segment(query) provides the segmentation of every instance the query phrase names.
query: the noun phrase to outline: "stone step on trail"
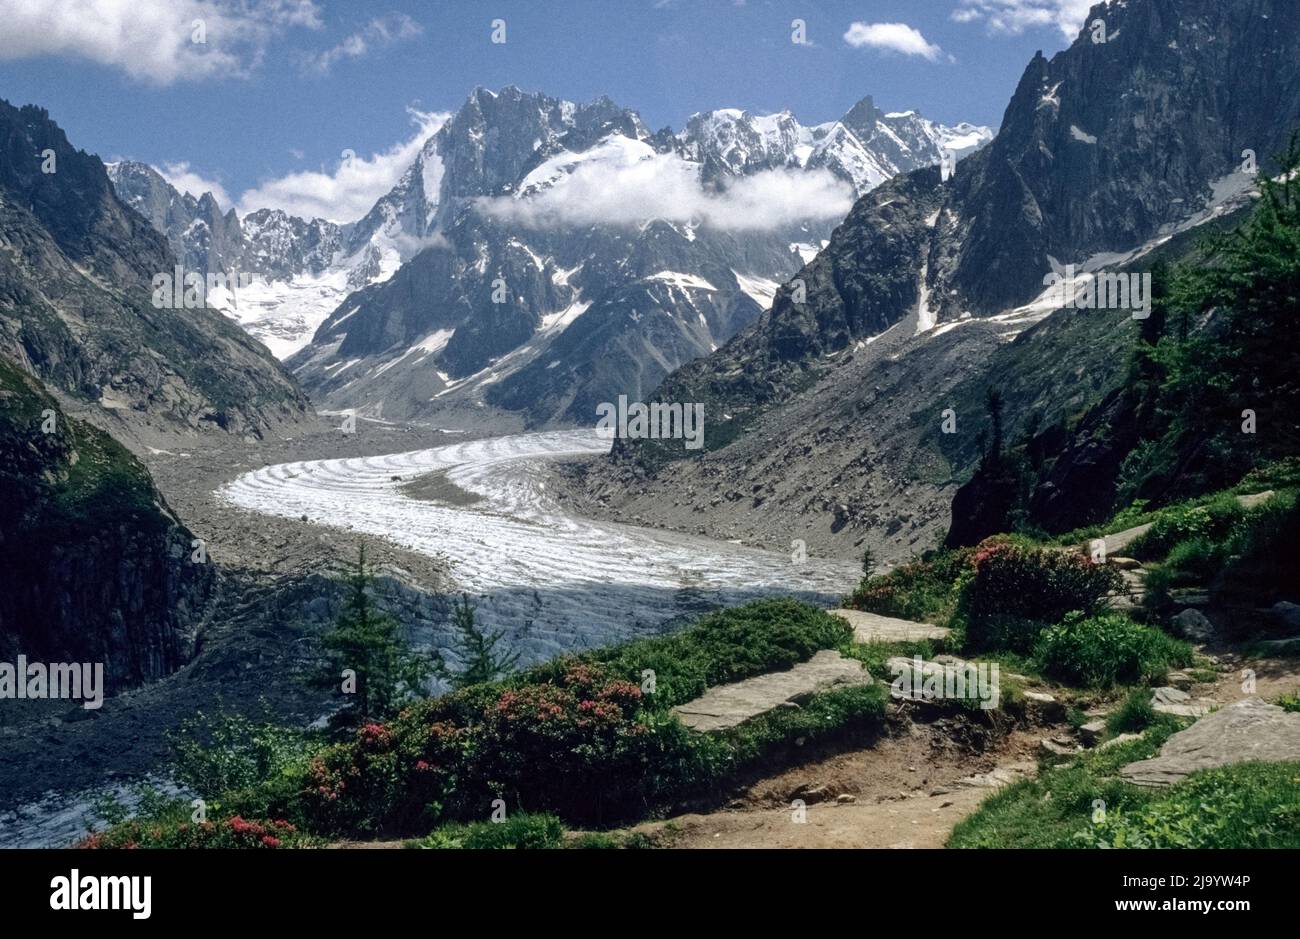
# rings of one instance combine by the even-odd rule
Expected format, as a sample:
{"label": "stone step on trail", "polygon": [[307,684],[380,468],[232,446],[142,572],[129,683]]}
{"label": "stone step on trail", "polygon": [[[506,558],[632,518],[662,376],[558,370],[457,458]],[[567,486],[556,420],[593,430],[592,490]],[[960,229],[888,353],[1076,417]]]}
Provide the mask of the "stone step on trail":
{"label": "stone step on trail", "polygon": [[1156,712],[1175,716],[1199,718],[1209,713],[1219,704],[1215,701],[1207,699],[1194,699],[1189,692],[1170,686],[1154,689],[1150,702],[1152,707]]}
{"label": "stone step on trail", "polygon": [[833,609],[828,612],[847,621],[854,628],[854,642],[865,643],[874,641],[899,642],[946,639],[952,631],[948,628],[891,617],[869,612],[849,609]]}
{"label": "stone step on trail", "polygon": [[726,729],[782,706],[797,704],[820,692],[834,688],[870,684],[873,679],[859,662],[831,650],[821,650],[808,660],[784,671],[765,674],[737,682],[708,689],[701,697],[672,709],[686,726],[701,732]]}
{"label": "stone step on trail", "polygon": [[[1118,554],[1147,532],[1153,527],[1153,523],[1148,523],[1103,536],[1106,556]],[[1245,509],[1249,509],[1264,503],[1275,495],[1273,489],[1262,492],[1237,496],[1238,503]],[[1082,546],[1085,551],[1090,551],[1090,543],[1086,543]]]}
{"label": "stone step on trail", "polygon": [[1120,771],[1121,778],[1143,786],[1163,786],[1177,783],[1195,771],[1251,761],[1271,762],[1300,761],[1300,713],[1292,713],[1256,698],[1247,698],[1224,707],[1202,718],[1190,727],[1171,736],[1155,757],[1126,765]]}

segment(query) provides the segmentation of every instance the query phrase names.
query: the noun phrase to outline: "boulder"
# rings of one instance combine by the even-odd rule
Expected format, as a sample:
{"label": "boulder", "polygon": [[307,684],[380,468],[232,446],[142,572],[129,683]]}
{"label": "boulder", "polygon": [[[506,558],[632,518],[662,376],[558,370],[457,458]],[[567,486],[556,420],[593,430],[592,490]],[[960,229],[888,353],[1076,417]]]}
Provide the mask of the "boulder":
{"label": "boulder", "polygon": [[1189,693],[1177,688],[1167,686],[1154,690],[1151,700],[1151,705],[1156,712],[1185,717],[1200,717],[1210,712],[1216,704],[1211,701],[1194,701]]}
{"label": "boulder", "polygon": [[1101,720],[1093,720],[1080,726],[1078,729],[1079,735],[1086,745],[1090,746],[1094,746],[1104,733],[1106,728],[1105,722]]}
{"label": "boulder", "polygon": [[1122,733],[1102,743],[1098,748],[1099,752],[1131,741],[1141,739],[1142,735],[1137,733]]}
{"label": "boulder", "polygon": [[1208,641],[1213,638],[1215,631],[1214,624],[1199,610],[1190,607],[1184,609],[1173,617],[1172,621],[1181,635],[1194,641]]}
{"label": "boulder", "polygon": [[1279,601],[1272,606],[1269,611],[1270,616],[1280,625],[1290,629],[1300,629],[1300,605],[1286,601]]}
{"label": "boulder", "polygon": [[843,609],[834,609],[827,611],[845,620],[854,628],[854,642],[863,643],[878,641],[894,642],[944,639],[951,633],[950,629],[929,624],[910,621],[859,610]]}

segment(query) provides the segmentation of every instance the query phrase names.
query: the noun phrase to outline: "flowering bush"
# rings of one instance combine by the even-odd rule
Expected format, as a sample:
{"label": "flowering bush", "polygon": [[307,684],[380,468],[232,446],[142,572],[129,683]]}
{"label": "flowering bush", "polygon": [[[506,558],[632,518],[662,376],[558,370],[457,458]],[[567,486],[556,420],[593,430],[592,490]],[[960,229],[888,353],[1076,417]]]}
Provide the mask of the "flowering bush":
{"label": "flowering bush", "polygon": [[362,725],[351,741],[326,749],[311,762],[302,796],[306,815],[315,827],[337,832],[409,831],[441,819],[483,819],[495,798],[505,798],[509,810],[549,811],[575,821],[599,821],[639,808],[680,784],[679,770],[694,765],[690,735],[674,721],[643,708],[640,686],[610,676],[597,665],[571,662],[553,681],[480,686],[408,707],[392,723]]}
{"label": "flowering bush", "polygon": [[1002,647],[1019,652],[1030,652],[1043,626],[1058,622],[1069,612],[1095,613],[1104,606],[1108,594],[1119,589],[1123,581],[1117,572],[1075,552],[1024,545],[996,537],[981,544],[975,553],[972,570],[963,578],[959,611],[965,623],[967,648],[972,651]]}
{"label": "flowering bush", "polygon": [[118,824],[102,832],[93,833],[78,844],[78,848],[93,849],[178,848],[194,849],[215,848],[270,849],[296,846],[305,842],[297,828],[285,820],[246,820],[237,815],[225,819],[201,822],[135,819]]}

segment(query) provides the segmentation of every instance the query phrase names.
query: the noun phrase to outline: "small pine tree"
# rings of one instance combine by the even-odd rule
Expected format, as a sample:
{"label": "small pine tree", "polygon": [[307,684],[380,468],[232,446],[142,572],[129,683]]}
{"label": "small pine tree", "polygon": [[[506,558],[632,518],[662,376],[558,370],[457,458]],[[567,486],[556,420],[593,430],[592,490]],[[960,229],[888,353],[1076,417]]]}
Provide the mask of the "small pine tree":
{"label": "small pine tree", "polygon": [[475,684],[491,682],[507,674],[515,668],[520,657],[517,651],[502,652],[497,650],[504,636],[502,631],[489,631],[477,625],[476,605],[464,593],[459,600],[452,600],[452,624],[457,631],[456,648],[459,658],[466,664],[460,672],[453,672],[439,651],[434,654],[433,673],[458,689]]}
{"label": "small pine tree", "polygon": [[862,570],[865,578],[869,579],[873,576],[877,564],[877,560],[873,550],[868,546],[864,551],[862,557]]}
{"label": "small pine tree", "polygon": [[322,637],[322,645],[326,651],[326,661],[317,676],[317,684],[334,688],[343,687],[345,669],[355,673],[355,689],[346,694],[347,702],[334,723],[343,725],[389,717],[397,711],[403,701],[419,693],[428,675],[428,665],[412,652],[401,634],[401,626],[390,616],[374,608],[369,592],[373,579],[367,566],[364,545],[360,551],[356,569],[349,577],[350,592],[345,607],[333,628]]}

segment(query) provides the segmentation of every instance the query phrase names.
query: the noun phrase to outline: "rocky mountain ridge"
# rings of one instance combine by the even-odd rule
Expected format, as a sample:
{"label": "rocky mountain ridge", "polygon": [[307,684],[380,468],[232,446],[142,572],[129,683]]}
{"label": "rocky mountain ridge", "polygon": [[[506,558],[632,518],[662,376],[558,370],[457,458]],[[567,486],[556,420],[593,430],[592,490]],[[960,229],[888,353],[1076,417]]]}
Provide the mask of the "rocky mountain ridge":
{"label": "rocky mountain ridge", "polygon": [[[425,247],[391,278],[359,290],[325,321],[309,347],[288,361],[305,386],[324,405],[386,419],[420,418],[436,412],[441,420],[481,422],[489,412],[505,413],[526,427],[588,422],[597,404],[621,393],[642,398],[671,369],[718,346],[766,308],[778,284],[821,248],[836,218],[828,213],[746,229],[721,220],[730,188],[770,173],[813,175],[846,200],[902,169],[941,161],[945,146],[964,154],[988,140],[987,130],[966,125],[946,129],[911,112],[884,115],[867,97],[841,121],[806,129],[787,113],[760,116],[728,108],[693,116],[684,131],[651,133],[636,114],[605,99],[579,105],[509,87],[497,93],[480,88],[425,146],[401,182],[353,231],[358,238],[384,224]],[[684,179],[699,195],[679,216],[609,219],[576,211],[589,185],[594,196],[624,183],[630,170],[671,185]]]}
{"label": "rocky mountain ridge", "polygon": [[296,425],[307,417],[307,402],[294,381],[262,346],[219,313],[201,303],[176,302],[179,290],[156,291],[155,277],[172,278],[177,261],[163,237],[117,198],[99,158],[75,149],[45,110],[30,106],[18,109],[0,100],[0,336],[0,352],[51,388],[89,405],[96,405],[121,423],[152,427],[163,433],[224,432],[254,438]]}

